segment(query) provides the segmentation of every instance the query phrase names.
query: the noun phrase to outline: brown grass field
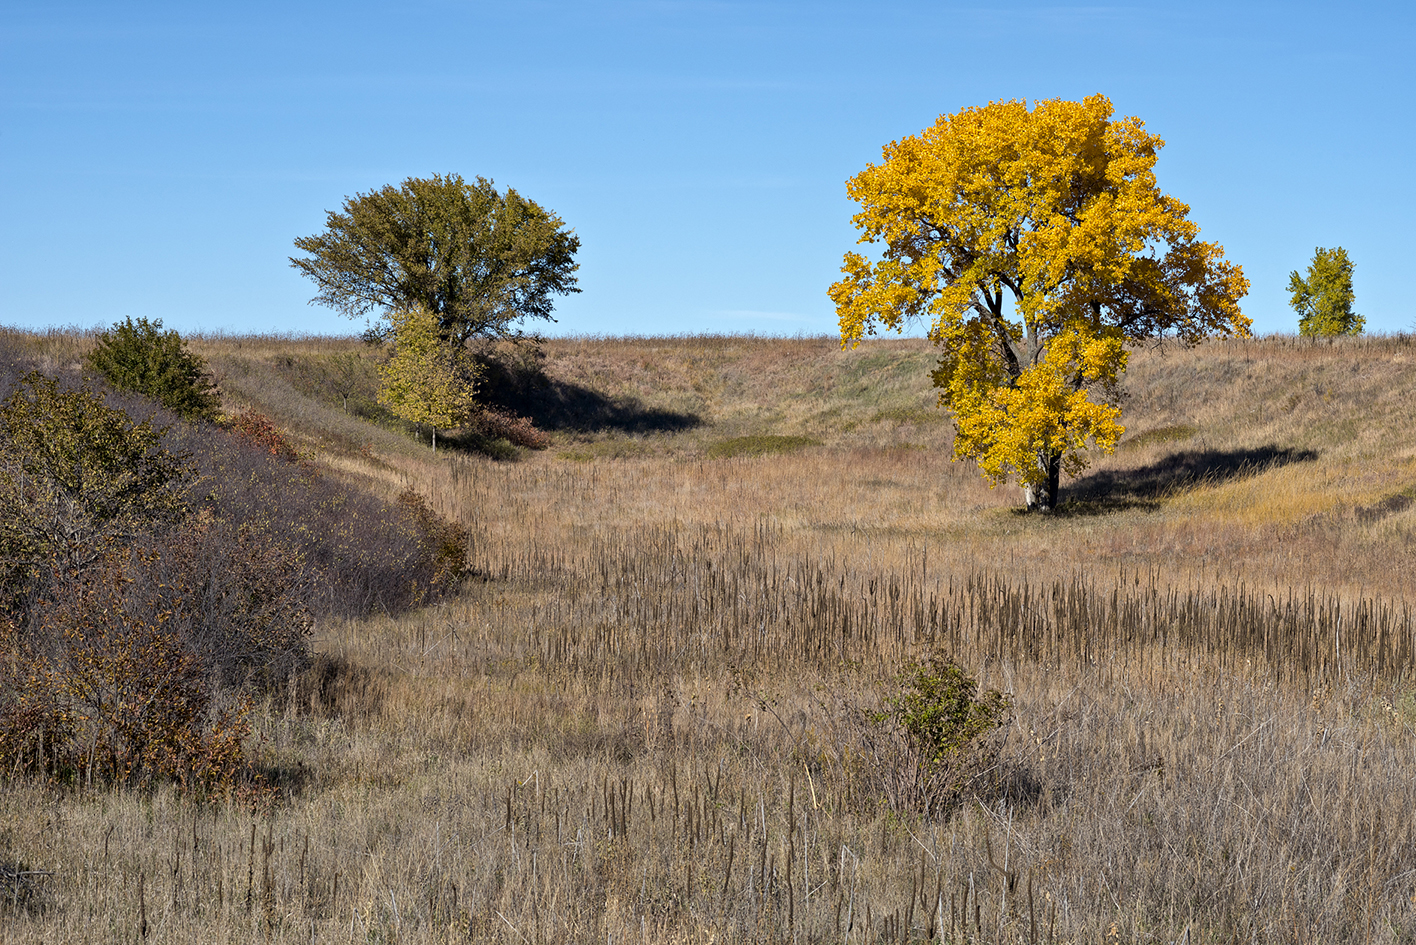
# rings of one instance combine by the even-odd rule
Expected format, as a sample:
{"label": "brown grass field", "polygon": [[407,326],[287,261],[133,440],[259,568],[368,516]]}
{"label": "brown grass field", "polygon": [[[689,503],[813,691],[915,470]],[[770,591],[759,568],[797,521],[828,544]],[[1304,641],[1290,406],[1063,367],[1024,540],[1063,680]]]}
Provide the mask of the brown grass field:
{"label": "brown grass field", "polygon": [[[1122,448],[1063,486],[1063,506],[1050,517],[1020,515],[1017,487],[990,488],[971,463],[950,461],[952,429],[929,388],[931,349],[921,340],[878,340],[846,352],[831,338],[578,338],[546,341],[539,380],[502,393],[552,435],[550,448],[502,460],[420,444],[372,407],[372,354],[352,339],[210,336],[191,340],[219,377],[227,409],[250,406],[272,415],[328,473],[389,496],[408,486],[470,530],[475,577],[457,594],[415,613],[317,626],[315,669],[258,707],[252,753],[279,795],[262,805],[181,795],[172,788],[69,788],[11,776],[0,785],[0,942],[784,942],[1410,942],[1416,939],[1416,572],[1416,339],[1403,336],[1322,343],[1276,338],[1137,350],[1131,358]],[[858,710],[880,704],[908,659],[945,652],[1015,704],[991,785],[946,818],[892,811],[875,793]],[[75,362],[90,341],[74,332],[31,337],[29,344],[54,364]]]}

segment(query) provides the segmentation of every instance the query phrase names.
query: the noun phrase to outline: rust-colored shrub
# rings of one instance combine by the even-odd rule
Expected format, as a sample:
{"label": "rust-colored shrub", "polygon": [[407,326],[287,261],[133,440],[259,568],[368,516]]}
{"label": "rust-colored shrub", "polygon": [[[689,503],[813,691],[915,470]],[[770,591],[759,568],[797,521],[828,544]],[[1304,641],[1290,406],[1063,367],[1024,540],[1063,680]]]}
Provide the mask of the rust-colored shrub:
{"label": "rust-colored shrub", "polygon": [[549,435],[535,427],[531,419],[494,407],[485,407],[478,410],[469,423],[482,435],[491,439],[504,439],[516,445],[531,449],[542,450],[548,448],[551,442]]}
{"label": "rust-colored shrub", "polygon": [[313,620],[306,604],[318,575],[292,545],[258,526],[198,515],[184,526],[148,537],[130,550],[109,550],[100,561],[82,570],[51,573],[44,593],[31,596],[21,619],[0,623],[0,768],[41,773],[65,781],[146,782],[157,778],[220,793],[233,789],[244,770],[245,717],[252,696],[289,680],[308,663],[308,636]]}
{"label": "rust-colored shrub", "polygon": [[275,424],[271,418],[255,410],[247,409],[235,416],[231,422],[231,431],[241,439],[278,458],[298,463],[304,460],[285,434]]}
{"label": "rust-colored shrub", "polygon": [[[10,771],[30,770],[68,781],[169,779],[208,789],[231,789],[242,766],[245,704],[250,694],[282,681],[304,665],[311,619],[307,604],[321,573],[280,526],[221,512],[218,487],[202,497],[191,494],[194,475],[185,450],[170,450],[170,433],[108,402],[104,393],[30,372],[18,378],[0,408],[0,548],[0,764]],[[209,442],[226,436],[187,425],[189,435]]]}
{"label": "rust-colored shrub", "polygon": [[114,781],[132,783],[159,778],[209,790],[230,791],[243,767],[248,700],[222,690],[203,659],[184,636],[184,615],[163,599],[166,588],[142,579],[143,556],[113,555],[79,575],[61,577],[54,583],[63,591],[33,608],[27,630],[10,646],[5,665],[9,695],[0,702],[0,763],[9,768],[43,772],[63,781]]}

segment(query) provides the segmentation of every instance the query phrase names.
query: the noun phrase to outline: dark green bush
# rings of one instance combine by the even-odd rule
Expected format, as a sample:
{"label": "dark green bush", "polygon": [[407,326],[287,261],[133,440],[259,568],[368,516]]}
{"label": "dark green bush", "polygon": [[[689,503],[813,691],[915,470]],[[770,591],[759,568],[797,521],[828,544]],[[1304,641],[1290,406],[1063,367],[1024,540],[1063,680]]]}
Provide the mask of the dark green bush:
{"label": "dark green bush", "polygon": [[913,665],[899,677],[902,692],[887,699],[887,708],[877,715],[877,721],[891,720],[904,731],[912,748],[930,765],[938,765],[968,749],[977,739],[997,726],[1010,706],[1009,700],[995,689],[979,694],[976,681],[954,662],[936,657]]}
{"label": "dark green bush", "polygon": [[220,403],[212,380],[203,359],[187,350],[176,330],[162,331],[162,321],[150,322],[144,317],[134,321],[130,316],[100,335],[96,346],[86,360],[87,366],[102,375],[116,387],[156,399],[165,407],[187,420],[215,419]]}

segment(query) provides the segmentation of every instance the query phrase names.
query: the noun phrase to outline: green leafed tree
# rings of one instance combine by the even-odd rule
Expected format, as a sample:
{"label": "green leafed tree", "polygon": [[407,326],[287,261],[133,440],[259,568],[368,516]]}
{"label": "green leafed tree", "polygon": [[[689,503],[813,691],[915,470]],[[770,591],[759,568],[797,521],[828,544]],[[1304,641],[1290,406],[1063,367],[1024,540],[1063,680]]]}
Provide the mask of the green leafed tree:
{"label": "green leafed tree", "polygon": [[87,366],[107,378],[116,387],[153,398],[187,420],[215,419],[220,403],[205,361],[187,348],[176,330],[163,331],[161,319],[151,323],[147,318],[132,319],[128,317],[100,335],[94,349],[86,359]]}
{"label": "green leafed tree", "polygon": [[416,307],[389,313],[394,350],[388,362],[380,368],[381,387],[377,398],[397,416],[412,423],[427,424],[432,430],[432,447],[436,450],[436,431],[464,423],[476,407],[475,393],[478,368],[465,346],[448,344],[441,333],[437,316],[427,308]]}
{"label": "green leafed tree", "polygon": [[574,257],[580,240],[557,215],[509,188],[503,193],[481,176],[471,185],[455,174],[406,179],[402,184],[346,198],[342,212],[328,212],[325,232],[294,240],[307,257],[291,257],[291,265],[313,281],[320,291],[311,302],[329,306],[350,317],[360,317],[380,308],[385,314],[422,308],[436,315],[442,336],[457,347],[476,337],[493,338],[515,335],[512,326],[523,319],[552,319],[553,296],[578,292]]}
{"label": "green leafed tree", "polygon": [[1317,247],[1304,279],[1296,269],[1291,273],[1288,287],[1291,293],[1290,303],[1299,316],[1299,328],[1301,336],[1320,337],[1362,334],[1365,318],[1351,310],[1354,300],[1353,281],[1353,265],[1344,248],[1325,249]]}

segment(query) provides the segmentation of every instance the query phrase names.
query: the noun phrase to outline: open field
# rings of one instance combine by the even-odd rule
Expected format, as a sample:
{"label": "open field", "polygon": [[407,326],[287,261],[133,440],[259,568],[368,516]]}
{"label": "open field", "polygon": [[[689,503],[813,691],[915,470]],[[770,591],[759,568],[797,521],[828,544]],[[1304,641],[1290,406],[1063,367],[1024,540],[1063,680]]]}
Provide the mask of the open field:
{"label": "open field", "polygon": [[[410,486],[470,531],[475,578],[457,595],[415,613],[318,625],[316,668],[257,709],[255,754],[280,796],[257,807],[154,790],[57,787],[11,778],[0,795],[0,938],[6,941],[361,942],[1412,941],[1416,936],[1416,634],[1409,602],[1416,600],[1416,340],[1400,337],[1317,344],[1280,338],[1135,352],[1121,449],[1063,488],[1064,507],[1048,518],[1019,515],[1016,488],[990,489],[970,464],[949,462],[951,427],[932,404],[927,344],[889,339],[844,352],[830,339],[552,339],[537,370],[515,363],[493,392],[551,434],[551,447],[506,461],[421,446],[372,406],[370,353],[354,340],[210,337],[192,342],[219,375],[229,410],[248,405],[271,415],[331,474],[389,497]],[[907,659],[943,650],[1015,702],[999,766],[987,789],[949,818],[922,819],[890,809],[867,790],[872,760],[858,710],[878,705]],[[59,334],[28,341],[55,364],[77,360],[86,339]]]}

